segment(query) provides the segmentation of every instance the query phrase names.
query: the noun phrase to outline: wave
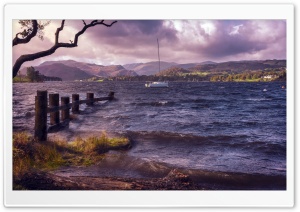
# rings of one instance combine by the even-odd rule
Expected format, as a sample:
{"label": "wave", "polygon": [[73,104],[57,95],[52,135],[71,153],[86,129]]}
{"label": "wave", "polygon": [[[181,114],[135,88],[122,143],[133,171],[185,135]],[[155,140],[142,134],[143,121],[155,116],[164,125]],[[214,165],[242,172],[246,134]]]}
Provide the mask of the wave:
{"label": "wave", "polygon": [[194,144],[198,146],[205,146],[221,148],[231,148],[242,149],[250,151],[251,150],[255,152],[261,152],[270,155],[270,154],[279,155],[286,155],[286,146],[284,141],[282,144],[278,143],[270,143],[266,141],[256,140],[248,135],[241,134],[231,135],[214,135],[202,136],[191,134],[176,133],[163,131],[128,131],[124,133],[132,140],[138,142],[142,142],[146,141],[157,142],[161,144],[161,145],[165,144],[180,145],[183,143],[191,145]]}
{"label": "wave", "polygon": [[264,101],[270,101],[273,99],[269,98],[248,98],[244,100],[249,101],[259,101],[257,102]]}
{"label": "wave", "polygon": [[144,102],[134,103],[130,103],[130,105],[137,106],[172,106],[176,104],[176,102],[172,101],[161,100],[157,100],[157,101]]}
{"label": "wave", "polygon": [[232,172],[220,172],[201,170],[183,170],[183,172],[189,175],[192,180],[198,183],[205,184],[213,185],[216,189],[221,190],[229,190],[227,189],[234,190],[286,190],[286,175],[277,175],[255,174],[238,173]]}
{"label": "wave", "polygon": [[90,167],[74,168],[72,167],[61,170],[55,171],[55,174],[66,176],[82,176],[105,177],[121,177],[145,179],[154,178],[164,178],[174,169],[187,175],[189,180],[194,183],[204,185],[208,188],[215,190],[282,190],[286,189],[286,175],[250,174],[235,172],[227,172],[213,171],[202,169],[193,169],[179,168],[169,164],[151,160],[147,160],[127,155],[128,154],[118,154],[113,152],[106,155],[106,157],[98,164]]}

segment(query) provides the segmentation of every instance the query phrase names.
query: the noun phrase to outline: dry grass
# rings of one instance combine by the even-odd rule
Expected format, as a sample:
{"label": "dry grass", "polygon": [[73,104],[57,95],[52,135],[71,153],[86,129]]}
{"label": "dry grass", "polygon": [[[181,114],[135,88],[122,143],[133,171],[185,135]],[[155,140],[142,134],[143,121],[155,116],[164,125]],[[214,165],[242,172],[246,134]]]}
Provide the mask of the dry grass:
{"label": "dry grass", "polygon": [[32,136],[24,132],[19,133],[14,133],[13,138],[13,175],[16,177],[20,176],[31,168],[36,168],[51,169],[55,168],[64,164],[64,161],[61,154],[60,154],[57,149],[62,144],[58,143],[54,143],[50,142],[44,143],[39,143],[34,140]]}
{"label": "dry grass", "polygon": [[102,132],[100,136],[95,136],[89,137],[86,139],[78,138],[71,144],[75,150],[88,154],[95,153],[102,153],[106,152],[111,149],[116,149],[114,148],[129,146],[130,142],[128,138],[121,137],[119,138],[109,138],[105,132]]}
{"label": "dry grass", "polygon": [[80,137],[76,138],[75,141],[71,142],[70,145],[73,150],[81,154],[75,158],[71,156],[71,163],[77,165],[88,165],[95,164],[99,161],[105,156],[102,154],[110,150],[115,149],[125,148],[130,146],[130,142],[128,138],[121,137],[119,138],[109,138],[105,132],[102,132],[100,136],[92,136],[85,139],[84,139]]}
{"label": "dry grass", "polygon": [[128,147],[130,146],[130,141],[126,138],[109,138],[104,132],[99,136],[94,136],[86,138],[87,139],[78,138],[73,142],[67,143],[69,142],[59,139],[53,139],[43,143],[36,142],[30,134],[23,132],[19,133],[14,133],[13,138],[13,177],[20,177],[31,169],[33,168],[45,170],[54,169],[61,166],[85,166],[97,163],[100,160],[105,156],[102,154],[112,149],[116,149]]}

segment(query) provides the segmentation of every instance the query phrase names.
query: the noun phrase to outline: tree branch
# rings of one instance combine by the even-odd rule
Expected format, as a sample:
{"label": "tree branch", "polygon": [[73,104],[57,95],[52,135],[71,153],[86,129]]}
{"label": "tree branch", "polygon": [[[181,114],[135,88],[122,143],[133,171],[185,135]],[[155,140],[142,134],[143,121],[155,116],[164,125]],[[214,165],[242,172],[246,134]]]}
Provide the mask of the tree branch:
{"label": "tree branch", "polygon": [[76,33],[74,39],[74,43],[59,43],[59,34],[63,29],[65,20],[62,20],[61,26],[56,30],[55,35],[55,43],[50,49],[43,51],[31,54],[23,55],[18,58],[15,63],[13,67],[13,76],[14,78],[17,74],[20,68],[24,62],[30,61],[43,57],[53,54],[58,48],[72,48],[77,47],[79,36],[83,34],[88,28],[98,25],[103,25],[107,27],[110,27],[118,21],[113,21],[112,23],[108,24],[104,23],[104,20],[100,21],[95,20],[90,23],[91,24],[86,24],[80,31]]}
{"label": "tree branch", "polygon": [[55,45],[58,44],[59,40],[59,35],[60,31],[62,31],[64,27],[65,20],[62,20],[61,25],[59,28],[58,27],[55,33]]}
{"label": "tree branch", "polygon": [[17,36],[23,34],[21,33],[17,33],[14,39],[13,40],[13,46],[20,44],[24,44],[29,42],[33,37],[35,37],[38,31],[38,24],[37,20],[32,20],[32,29],[33,27],[32,31],[27,37],[22,39]]}

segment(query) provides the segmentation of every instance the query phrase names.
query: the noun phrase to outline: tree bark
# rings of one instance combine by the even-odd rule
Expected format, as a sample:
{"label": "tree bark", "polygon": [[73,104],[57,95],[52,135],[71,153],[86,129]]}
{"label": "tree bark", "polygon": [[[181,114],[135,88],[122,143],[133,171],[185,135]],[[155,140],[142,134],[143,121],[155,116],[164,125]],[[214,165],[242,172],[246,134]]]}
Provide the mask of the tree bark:
{"label": "tree bark", "polygon": [[43,57],[53,54],[57,49],[62,47],[66,48],[70,48],[77,47],[78,41],[79,36],[83,34],[89,28],[98,25],[103,25],[107,27],[110,27],[118,21],[114,21],[110,24],[108,24],[104,23],[104,20],[99,21],[97,20],[93,20],[90,24],[86,24],[83,20],[84,26],[79,32],[75,34],[74,41],[75,42],[67,43],[59,43],[59,34],[63,29],[65,20],[62,20],[61,26],[56,30],[55,37],[55,43],[52,47],[47,50],[31,54],[21,55],[16,61],[13,67],[13,78],[16,76],[20,68],[24,62],[30,61]]}

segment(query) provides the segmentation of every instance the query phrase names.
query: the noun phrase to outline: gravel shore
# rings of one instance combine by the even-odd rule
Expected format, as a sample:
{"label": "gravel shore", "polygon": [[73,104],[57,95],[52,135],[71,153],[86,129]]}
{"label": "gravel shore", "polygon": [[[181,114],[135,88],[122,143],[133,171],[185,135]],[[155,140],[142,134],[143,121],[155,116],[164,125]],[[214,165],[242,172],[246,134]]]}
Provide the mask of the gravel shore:
{"label": "gravel shore", "polygon": [[174,169],[167,176],[163,178],[144,179],[126,178],[104,177],[82,177],[78,176],[70,177],[64,177],[40,171],[33,171],[29,172],[24,175],[19,179],[15,179],[15,184],[20,185],[15,190],[19,188],[27,190],[201,190],[212,189],[193,183],[189,176],[182,173]]}

